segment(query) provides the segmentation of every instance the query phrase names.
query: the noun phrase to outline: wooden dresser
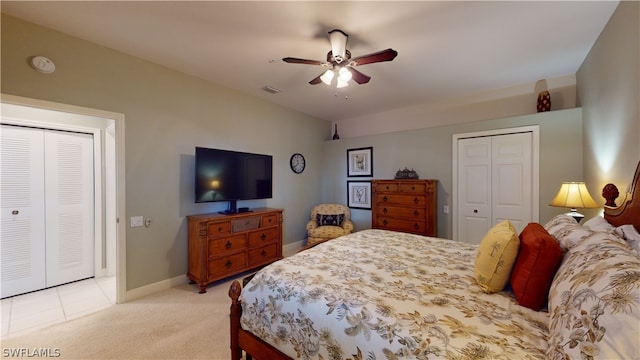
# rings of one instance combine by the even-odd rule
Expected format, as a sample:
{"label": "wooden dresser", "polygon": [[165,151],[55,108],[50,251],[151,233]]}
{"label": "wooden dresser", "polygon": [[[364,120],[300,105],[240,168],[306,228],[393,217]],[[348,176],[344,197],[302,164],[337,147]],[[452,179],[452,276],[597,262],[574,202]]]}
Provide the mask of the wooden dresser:
{"label": "wooden dresser", "polygon": [[218,280],[271,263],[282,258],[282,209],[260,208],[248,212],[226,215],[216,213],[187,216],[188,222],[188,271],[187,275],[191,281],[199,285],[200,293],[205,293],[207,285]]}
{"label": "wooden dresser", "polygon": [[392,230],[430,236],[437,236],[437,180],[372,180],[372,228]]}

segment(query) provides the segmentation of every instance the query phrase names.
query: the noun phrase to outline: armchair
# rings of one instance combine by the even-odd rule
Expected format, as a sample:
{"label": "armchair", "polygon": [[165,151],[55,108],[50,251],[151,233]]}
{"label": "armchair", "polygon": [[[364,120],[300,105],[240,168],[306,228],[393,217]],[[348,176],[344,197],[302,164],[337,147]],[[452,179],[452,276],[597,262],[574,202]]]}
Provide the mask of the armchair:
{"label": "armchair", "polygon": [[315,206],[311,212],[310,219],[306,225],[308,236],[307,246],[313,245],[327,240],[351,233],[354,228],[353,224],[350,219],[350,211],[348,207],[340,204],[321,204]]}

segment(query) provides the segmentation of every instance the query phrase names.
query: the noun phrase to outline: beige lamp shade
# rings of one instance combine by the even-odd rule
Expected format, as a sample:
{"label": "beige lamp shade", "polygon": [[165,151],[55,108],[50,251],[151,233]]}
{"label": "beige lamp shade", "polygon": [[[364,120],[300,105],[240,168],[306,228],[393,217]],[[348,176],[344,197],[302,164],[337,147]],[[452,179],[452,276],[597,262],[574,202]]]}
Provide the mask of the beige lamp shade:
{"label": "beige lamp shade", "polygon": [[576,211],[577,208],[597,208],[599,206],[593,199],[589,193],[584,182],[566,182],[561,184],[560,190],[550,203],[551,206],[560,207],[571,208],[571,212],[566,214],[573,217],[579,222],[584,216]]}

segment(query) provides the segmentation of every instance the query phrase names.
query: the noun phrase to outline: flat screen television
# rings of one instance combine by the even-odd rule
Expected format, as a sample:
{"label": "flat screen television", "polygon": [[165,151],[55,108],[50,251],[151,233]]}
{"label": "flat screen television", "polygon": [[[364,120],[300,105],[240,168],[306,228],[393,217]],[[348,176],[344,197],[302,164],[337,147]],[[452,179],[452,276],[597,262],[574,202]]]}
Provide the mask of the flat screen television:
{"label": "flat screen television", "polygon": [[[229,201],[229,209],[222,213],[236,213],[236,201],[241,200],[268,199],[272,197],[272,155],[267,155],[208,148],[195,147],[195,203]],[[246,208],[241,208],[246,211]]]}

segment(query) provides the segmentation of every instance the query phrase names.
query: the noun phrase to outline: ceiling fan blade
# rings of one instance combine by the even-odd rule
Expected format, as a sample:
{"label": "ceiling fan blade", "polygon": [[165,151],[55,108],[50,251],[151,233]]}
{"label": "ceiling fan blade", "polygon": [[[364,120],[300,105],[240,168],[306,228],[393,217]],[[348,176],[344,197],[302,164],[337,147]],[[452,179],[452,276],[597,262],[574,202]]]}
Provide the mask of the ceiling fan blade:
{"label": "ceiling fan blade", "polygon": [[399,54],[394,50],[390,48],[388,49],[369,54],[357,57],[350,60],[350,64],[353,66],[358,65],[362,65],[372,63],[388,61],[391,61]]}
{"label": "ceiling fan blade", "polygon": [[356,83],[361,84],[368,83],[371,78],[371,77],[366,75],[352,67],[347,67],[347,68],[352,74],[352,78]]}
{"label": "ceiling fan blade", "polygon": [[321,78],[322,74],[318,76],[310,81],[309,80],[309,84],[314,85],[318,84],[322,82]]}
{"label": "ceiling fan blade", "polygon": [[302,59],[298,58],[287,57],[282,59],[284,62],[291,63],[301,64],[316,65],[322,65],[326,62],[315,60]]}

